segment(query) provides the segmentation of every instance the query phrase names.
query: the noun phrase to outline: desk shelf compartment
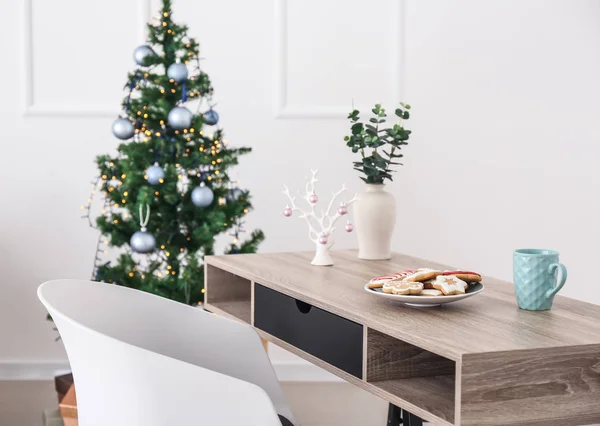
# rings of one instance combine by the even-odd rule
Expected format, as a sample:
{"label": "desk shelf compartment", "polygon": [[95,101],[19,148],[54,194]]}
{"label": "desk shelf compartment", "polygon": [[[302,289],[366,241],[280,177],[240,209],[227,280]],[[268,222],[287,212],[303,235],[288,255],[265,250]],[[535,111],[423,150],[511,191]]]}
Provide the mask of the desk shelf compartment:
{"label": "desk shelf compartment", "polygon": [[[251,323],[251,302],[252,285],[251,281],[209,264],[206,264],[206,273],[205,286],[207,287],[205,303],[207,309],[247,323]],[[208,288],[208,283],[210,283],[210,291]]]}
{"label": "desk shelf compartment", "polygon": [[367,350],[366,381],[381,390],[421,408],[450,423],[454,423],[456,362],[389,336],[372,329],[367,329]]}

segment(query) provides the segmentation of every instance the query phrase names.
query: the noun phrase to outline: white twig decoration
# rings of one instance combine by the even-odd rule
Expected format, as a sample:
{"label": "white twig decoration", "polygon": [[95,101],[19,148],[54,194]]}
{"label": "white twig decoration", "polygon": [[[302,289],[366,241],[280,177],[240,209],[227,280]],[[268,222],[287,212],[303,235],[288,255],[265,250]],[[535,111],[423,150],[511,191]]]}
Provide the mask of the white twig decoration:
{"label": "white twig decoration", "polygon": [[[305,220],[308,226],[309,239],[316,244],[322,244],[329,248],[335,243],[331,237],[336,228],[334,226],[337,220],[347,213],[347,207],[356,201],[357,193],[351,200],[341,203],[338,209],[332,215],[331,211],[338,196],[347,189],[345,183],[340,190],[333,193],[326,210],[321,210],[319,214],[315,209],[318,199],[315,190],[315,183],[318,182],[317,176],[318,170],[311,170],[312,176],[306,183],[305,194],[300,196],[305,200],[309,207],[309,210],[304,210],[297,206],[296,202],[296,198],[291,195],[288,187],[284,185],[284,189],[283,193],[288,197],[290,203],[283,212],[287,216],[291,216],[292,212],[297,211],[301,213],[298,217]],[[351,227],[346,229],[351,230]]]}

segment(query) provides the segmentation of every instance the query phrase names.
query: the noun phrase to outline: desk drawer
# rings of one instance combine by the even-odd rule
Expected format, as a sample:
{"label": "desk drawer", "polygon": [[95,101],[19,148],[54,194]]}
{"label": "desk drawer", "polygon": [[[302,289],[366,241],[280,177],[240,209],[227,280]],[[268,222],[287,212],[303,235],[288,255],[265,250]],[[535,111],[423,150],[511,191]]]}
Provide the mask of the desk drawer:
{"label": "desk drawer", "polygon": [[255,301],[254,326],[358,378],[362,378],[363,346],[363,326],[316,307],[255,283]]}

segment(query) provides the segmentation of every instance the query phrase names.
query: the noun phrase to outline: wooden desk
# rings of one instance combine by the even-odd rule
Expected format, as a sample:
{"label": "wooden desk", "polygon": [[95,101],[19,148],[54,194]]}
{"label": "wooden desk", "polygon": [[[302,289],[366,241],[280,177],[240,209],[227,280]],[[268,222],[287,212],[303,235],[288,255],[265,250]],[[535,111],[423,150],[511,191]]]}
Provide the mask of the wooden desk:
{"label": "wooden desk", "polygon": [[600,422],[600,306],[558,296],[551,311],[531,312],[518,309],[511,284],[484,276],[485,291],[480,295],[444,307],[421,309],[408,307],[365,293],[362,286],[374,275],[419,267],[453,269],[445,265],[396,254],[388,261],[360,261],[353,250],[333,252],[334,267],[317,267],[309,265],[313,253],[290,253],[213,256],[205,257],[206,309],[253,325],[261,336],[340,377],[436,425],[498,426],[503,425],[585,425]]}

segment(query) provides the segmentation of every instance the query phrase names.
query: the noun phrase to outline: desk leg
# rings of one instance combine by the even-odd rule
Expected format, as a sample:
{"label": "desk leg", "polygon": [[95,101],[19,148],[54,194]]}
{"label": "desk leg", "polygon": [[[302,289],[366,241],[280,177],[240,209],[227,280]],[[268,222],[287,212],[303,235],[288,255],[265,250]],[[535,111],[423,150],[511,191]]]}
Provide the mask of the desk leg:
{"label": "desk leg", "polygon": [[387,426],[397,426],[401,425],[406,426],[423,426],[423,420],[415,415],[408,412],[408,411],[400,409],[400,408],[390,403],[389,405],[388,414]]}

